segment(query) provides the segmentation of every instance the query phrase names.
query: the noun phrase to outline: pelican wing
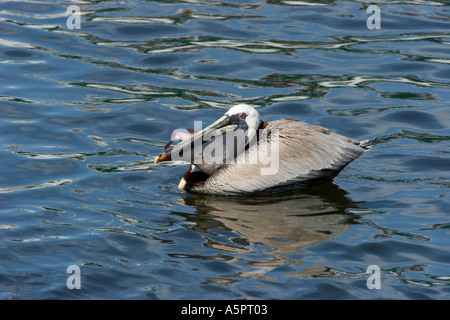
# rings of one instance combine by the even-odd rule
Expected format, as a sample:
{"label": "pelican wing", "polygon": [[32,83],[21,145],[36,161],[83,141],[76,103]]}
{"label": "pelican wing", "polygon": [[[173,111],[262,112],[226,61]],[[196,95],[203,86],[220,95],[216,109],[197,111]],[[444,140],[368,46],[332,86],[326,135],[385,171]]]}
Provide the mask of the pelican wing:
{"label": "pelican wing", "polygon": [[327,179],[332,179],[349,163],[360,156],[368,148],[364,143],[332,132],[322,127],[310,125],[298,120],[281,120],[270,122],[261,133],[257,144],[253,145],[235,159],[233,163],[223,167],[206,180],[205,184],[193,189],[193,191],[221,194],[233,194],[257,192],[265,190],[289,188]]}

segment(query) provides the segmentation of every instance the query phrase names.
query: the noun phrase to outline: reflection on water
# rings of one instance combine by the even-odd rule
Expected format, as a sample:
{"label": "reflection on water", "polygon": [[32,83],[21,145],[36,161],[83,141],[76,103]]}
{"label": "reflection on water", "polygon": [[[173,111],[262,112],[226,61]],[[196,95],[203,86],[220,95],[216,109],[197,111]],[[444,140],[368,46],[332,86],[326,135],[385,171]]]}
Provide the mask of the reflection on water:
{"label": "reflection on water", "polygon": [[[265,272],[284,264],[289,260],[284,254],[301,252],[303,247],[309,246],[338,237],[349,229],[355,217],[345,211],[349,208],[355,208],[356,204],[346,197],[346,192],[335,185],[330,183],[301,193],[293,192],[286,194],[256,197],[231,197],[199,196],[183,198],[184,204],[194,206],[198,214],[193,217],[190,221],[194,222],[193,230],[207,234],[211,232],[211,219],[216,223],[215,228],[223,228],[241,235],[233,240],[233,244],[209,243],[210,247],[223,252],[237,252],[249,250],[253,244],[258,244],[268,248],[264,253],[268,255],[268,259],[251,264],[260,270],[238,274],[243,277],[263,276]],[[312,277],[315,271],[322,271],[323,267],[316,267],[297,275],[303,277]],[[294,263],[301,265],[301,260]]]}
{"label": "reflection on water", "polygon": [[[201,222],[205,216],[219,222],[225,227],[242,235],[246,243],[258,243],[274,248],[270,253],[275,255],[282,253],[300,252],[302,247],[312,245],[336,237],[347,230],[347,225],[350,215],[346,214],[345,209],[351,207],[351,201],[345,197],[345,191],[330,183],[326,188],[321,187],[319,192],[310,191],[302,193],[295,193],[284,195],[246,198],[240,197],[220,197],[200,196],[183,198],[186,205],[195,206],[198,214],[195,219],[199,219],[194,229],[200,231],[206,231]],[[332,196],[327,198],[321,191],[329,192]]]}
{"label": "reflection on water", "polygon": [[[381,29],[367,30],[366,1],[174,1],[80,1],[81,29],[66,29],[67,6],[73,2],[0,1],[0,167],[2,171],[0,178],[0,297],[13,299],[136,298],[298,299],[449,298],[449,258],[448,251],[450,166],[449,161],[450,42],[448,5],[441,1],[377,1],[381,9]],[[265,122],[285,118],[299,119],[360,140],[369,139],[373,148],[351,164],[333,182],[304,191],[260,197],[214,197],[181,193],[176,186],[186,168],[180,163],[153,164],[153,157],[160,152],[175,128],[191,128],[195,119],[210,123],[235,103],[255,104]],[[83,276],[82,289],[76,293],[66,288],[66,268],[73,264],[81,266]],[[366,268],[373,263],[382,269],[382,290],[366,289]]]}

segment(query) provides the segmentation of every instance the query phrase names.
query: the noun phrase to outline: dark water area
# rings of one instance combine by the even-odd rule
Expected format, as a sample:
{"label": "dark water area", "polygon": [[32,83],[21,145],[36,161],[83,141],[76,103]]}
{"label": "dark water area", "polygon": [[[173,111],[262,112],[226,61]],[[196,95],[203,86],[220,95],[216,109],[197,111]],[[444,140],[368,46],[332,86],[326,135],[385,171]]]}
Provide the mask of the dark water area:
{"label": "dark water area", "polygon": [[[0,1],[0,299],[450,299],[450,158],[450,3],[443,1],[379,1],[380,29],[368,29],[366,22],[371,16],[366,1],[163,1]],[[152,163],[176,128],[192,128],[194,120],[209,124],[238,102],[252,104],[266,121],[288,118],[299,119],[360,140],[369,139],[373,148],[346,167],[334,181],[307,190],[261,196],[223,197],[183,193],[176,187],[187,166],[178,162]],[[69,289],[67,268],[72,265],[80,267],[81,289]],[[81,10],[80,28],[69,29],[67,8],[74,3]],[[380,289],[369,289],[367,268],[373,264],[380,268]]]}

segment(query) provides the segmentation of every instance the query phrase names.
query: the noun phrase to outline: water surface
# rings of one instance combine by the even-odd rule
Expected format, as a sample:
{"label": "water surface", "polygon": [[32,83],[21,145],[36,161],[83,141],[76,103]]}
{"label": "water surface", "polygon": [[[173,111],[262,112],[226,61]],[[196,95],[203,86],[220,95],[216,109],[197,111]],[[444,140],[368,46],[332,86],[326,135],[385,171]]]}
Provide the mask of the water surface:
{"label": "water surface", "polygon": [[[450,5],[444,1],[380,1],[381,29],[367,29],[366,1],[250,1],[80,1],[81,29],[68,29],[66,9],[73,1],[17,1],[0,3],[0,170],[0,298],[5,299],[431,299],[450,299],[449,195]],[[192,127],[196,119],[210,124],[234,104],[243,102],[255,105],[265,121],[287,118],[300,119],[361,140],[371,139],[373,149],[349,165],[333,182],[302,191],[264,196],[218,197],[180,193],[176,186],[187,167],[178,163],[153,164],[153,159],[170,138],[171,129]],[[81,270],[81,290],[68,290],[66,268],[76,264]],[[367,266],[378,265],[381,270],[381,290],[367,289]]]}

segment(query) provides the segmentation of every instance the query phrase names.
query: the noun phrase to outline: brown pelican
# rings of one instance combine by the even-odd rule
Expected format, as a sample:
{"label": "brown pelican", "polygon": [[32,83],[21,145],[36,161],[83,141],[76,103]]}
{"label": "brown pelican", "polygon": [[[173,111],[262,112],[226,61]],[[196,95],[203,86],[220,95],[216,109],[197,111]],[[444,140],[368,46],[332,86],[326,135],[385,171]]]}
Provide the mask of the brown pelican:
{"label": "brown pelican", "polygon": [[307,186],[332,179],[351,162],[370,148],[367,141],[358,141],[332,132],[325,128],[308,124],[301,121],[284,119],[270,122],[261,121],[258,112],[251,105],[239,104],[233,107],[218,120],[206,128],[197,132],[187,131],[182,141],[174,147],[168,148],[155,158],[154,162],[173,160],[188,160],[191,164],[179,183],[179,189],[192,192],[227,195],[278,191]]}

